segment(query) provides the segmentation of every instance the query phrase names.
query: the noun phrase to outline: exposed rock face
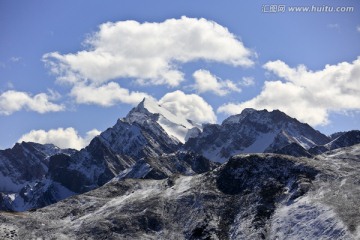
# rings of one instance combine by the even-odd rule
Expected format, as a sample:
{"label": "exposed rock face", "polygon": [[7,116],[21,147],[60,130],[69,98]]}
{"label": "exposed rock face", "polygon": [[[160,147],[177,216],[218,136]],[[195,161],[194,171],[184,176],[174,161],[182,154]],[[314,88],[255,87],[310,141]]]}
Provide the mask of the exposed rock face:
{"label": "exposed rock face", "polygon": [[315,155],[323,153],[328,151],[333,150],[340,148],[352,146],[360,143],[360,131],[358,130],[351,130],[353,131],[343,132],[337,133],[332,135],[332,141],[326,144],[318,146],[315,146],[309,149],[310,153]]}
{"label": "exposed rock face", "polygon": [[0,215],[0,223],[7,231],[11,231],[22,239],[26,238],[67,239],[254,239],[359,239],[360,211],[358,205],[360,191],[357,186],[360,179],[358,172],[360,165],[360,144],[355,146],[334,151],[312,158],[301,158],[272,154],[259,154],[234,156],[226,163],[209,172],[190,176],[175,175],[162,180],[134,179],[115,180],[97,189],[84,194],[72,197],[50,206],[35,211],[18,214],[5,213]]}
{"label": "exposed rock face", "polygon": [[51,144],[44,145],[36,143],[29,143],[24,142],[20,143],[16,143],[12,149],[0,150],[0,192],[15,192],[20,190],[28,182],[42,178],[47,173],[49,157],[58,153],[71,154],[76,150],[68,149],[60,149]]}
{"label": "exposed rock face", "polygon": [[42,207],[63,199],[72,195],[68,190],[64,190],[59,184],[51,184],[47,179],[47,175],[49,167],[50,158],[57,154],[63,154],[64,156],[68,156],[76,152],[76,150],[70,149],[61,149],[51,144],[46,144],[30,143],[23,142],[21,143],[17,143],[13,148],[0,151],[0,210],[22,211],[36,207]]}
{"label": "exposed rock face", "polygon": [[316,155],[321,154],[325,152],[329,151],[329,149],[323,145],[319,145],[321,146],[315,146],[309,149],[308,152],[313,155]]}

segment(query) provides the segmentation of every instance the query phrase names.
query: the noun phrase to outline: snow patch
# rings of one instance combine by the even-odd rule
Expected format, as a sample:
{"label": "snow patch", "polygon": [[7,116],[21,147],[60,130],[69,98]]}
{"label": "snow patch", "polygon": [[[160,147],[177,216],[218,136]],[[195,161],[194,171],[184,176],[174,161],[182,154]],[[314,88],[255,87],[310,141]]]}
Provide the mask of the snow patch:
{"label": "snow patch", "polygon": [[177,179],[176,178],[175,184],[173,187],[166,189],[165,193],[164,191],[164,196],[170,198],[175,196],[179,196],[183,193],[190,190],[192,185],[192,182],[199,176],[183,176]]}
{"label": "snow patch", "polygon": [[145,99],[144,102],[144,108],[145,108],[151,113],[160,115],[158,121],[159,125],[169,134],[167,135],[174,137],[180,141],[180,142],[185,143],[186,139],[186,136],[189,130],[196,127],[192,124],[186,119],[180,116],[177,116],[172,113],[166,109],[157,104],[156,102],[149,99]]}
{"label": "snow patch", "polygon": [[156,121],[168,135],[177,142],[185,143],[187,139],[188,131],[194,128],[198,128],[201,132],[202,129],[200,125],[184,118],[185,117],[175,115],[168,110],[162,107],[156,102],[150,99],[144,99],[136,108],[132,110],[126,118],[126,120],[130,123],[136,122],[142,124],[149,119],[149,113],[154,115],[154,116],[158,115]]}
{"label": "snow patch", "polygon": [[241,151],[243,153],[260,153],[264,152],[267,147],[273,142],[276,135],[276,133],[272,132],[268,133],[267,133],[260,135],[257,137],[255,142],[248,147]]}
{"label": "snow patch", "polygon": [[329,207],[320,203],[311,201],[311,199],[307,197],[303,197],[292,204],[279,207],[274,214],[271,221],[271,226],[269,232],[269,239],[354,239],[347,233],[347,229],[345,226],[339,219],[334,211]]}

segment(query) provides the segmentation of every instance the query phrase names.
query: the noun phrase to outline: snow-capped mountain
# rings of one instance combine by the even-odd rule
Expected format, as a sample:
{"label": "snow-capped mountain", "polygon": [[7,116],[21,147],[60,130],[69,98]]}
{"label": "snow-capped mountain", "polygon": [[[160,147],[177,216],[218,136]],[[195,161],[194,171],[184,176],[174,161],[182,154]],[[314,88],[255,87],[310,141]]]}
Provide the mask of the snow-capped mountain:
{"label": "snow-capped mountain", "polygon": [[358,200],[360,196],[360,191],[358,187],[360,162],[360,144],[355,146],[340,149],[312,158],[302,158],[273,154],[245,154],[232,157],[228,162],[206,173],[189,176],[174,175],[162,180],[140,179],[129,179],[115,180],[93,191],[69,198],[56,204],[21,215],[0,214],[0,238],[10,232],[22,239],[32,238],[55,239],[269,239],[333,239],[354,240],[360,238],[360,211]]}
{"label": "snow-capped mountain", "polygon": [[266,110],[259,111],[252,109],[244,109],[241,114],[235,115],[225,119],[221,125],[213,124],[205,125],[202,132],[197,137],[189,139],[185,145],[185,149],[189,149],[202,155],[214,161],[223,162],[233,155],[241,153],[252,153],[275,152],[288,145],[295,143],[307,150],[313,146],[327,144],[330,140],[330,138],[315,130],[307,124],[302,123],[295,119],[288,116],[283,112],[276,110],[269,112]]}
{"label": "snow-capped mountain", "polygon": [[[57,161],[55,169],[61,168],[65,169],[59,175],[57,171],[50,171],[51,176],[57,181],[71,190],[75,192],[85,192],[100,186],[104,184],[122,172],[130,171],[134,166],[152,159],[157,159],[167,154],[171,154],[176,152],[185,140],[187,132],[195,127],[188,121],[183,118],[176,116],[153,101],[145,98],[137,107],[133,108],[125,118],[119,119],[113,127],[109,128],[93,139],[89,146],[72,155],[71,158],[64,156],[61,160]],[[68,182],[76,176],[76,183]],[[81,184],[78,184],[80,180]]]}
{"label": "snow-capped mountain", "polygon": [[[178,173],[190,175],[210,170],[215,166],[206,159],[193,153],[176,153],[189,134],[194,136],[194,132],[200,132],[200,127],[181,117],[177,116],[150,100],[144,99],[138,106],[131,110],[125,118],[119,119],[113,127],[109,128],[93,139],[88,146],[79,151],[73,151],[70,155],[65,152],[52,150],[44,147],[47,151],[44,157],[47,163],[39,168],[39,172],[33,179],[14,177],[22,183],[8,195],[4,195],[0,200],[0,209],[9,209],[17,211],[42,207],[58,201],[75,194],[86,192],[99,187],[103,185],[115,177],[130,177],[147,178],[151,176],[164,178],[172,174]],[[18,161],[27,161],[26,156]],[[32,168],[27,168],[26,171],[31,171]],[[6,171],[4,176],[10,176]],[[138,172],[142,169],[147,169],[142,172]],[[4,182],[8,179],[4,177]]]}
{"label": "snow-capped mountain", "polygon": [[246,153],[271,152],[299,157],[311,157],[315,154],[310,150],[317,148],[325,148],[320,153],[339,147],[349,146],[359,142],[357,131],[340,134],[332,140],[319,132],[279,111],[258,111],[251,109],[244,110],[241,114],[229,117],[221,125],[211,124],[200,126],[192,121],[176,115],[149,99],[144,99],[139,105],[131,110],[125,118],[118,119],[114,126],[106,130],[92,140],[89,145],[80,151],[72,150],[62,150],[50,144],[44,145],[32,143],[25,143],[17,144],[11,149],[0,151],[0,210],[22,211],[41,208],[74,195],[87,192],[113,182],[125,181],[130,178],[135,179],[168,179],[178,175],[185,176],[196,176],[203,173],[210,173],[221,164],[209,161],[208,159],[222,162],[239,153]]}
{"label": "snow-capped mountain", "polygon": [[173,114],[168,110],[159,105],[158,103],[150,99],[145,98],[139,105],[130,111],[124,120],[130,123],[137,123],[143,126],[145,122],[157,123],[168,135],[172,139],[181,143],[185,143],[190,136],[194,137],[194,132],[200,132],[202,128],[200,124],[197,124],[190,120],[188,120],[181,116]]}
{"label": "snow-capped mountain", "polygon": [[[328,137],[279,111],[260,111],[245,109],[241,114],[229,117],[220,124],[208,124],[201,126],[174,114],[151,100],[145,99],[124,118],[118,119],[115,125],[94,138],[88,146],[81,150],[62,150],[50,144],[18,143],[11,149],[0,151],[0,210],[23,211],[33,209],[20,215],[10,213],[0,214],[0,239],[10,239],[12,235],[22,239],[100,239],[274,239],[358,239],[360,235],[360,212],[358,206],[360,192],[358,187],[360,162],[360,130],[340,133]],[[223,162],[223,164],[213,162],[207,159]]]}

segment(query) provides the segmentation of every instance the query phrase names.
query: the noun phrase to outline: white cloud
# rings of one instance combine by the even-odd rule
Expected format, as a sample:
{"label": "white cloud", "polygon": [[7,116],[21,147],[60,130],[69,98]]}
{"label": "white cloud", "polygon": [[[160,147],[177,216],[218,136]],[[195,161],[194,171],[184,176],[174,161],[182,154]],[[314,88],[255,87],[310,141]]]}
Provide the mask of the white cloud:
{"label": "white cloud", "polygon": [[312,96],[307,90],[292,83],[283,83],[280,81],[267,81],[265,84],[261,93],[256,97],[248,101],[239,104],[233,103],[226,104],[218,108],[217,112],[221,112],[229,114],[238,114],[245,108],[266,109],[271,110],[278,109],[289,115],[307,123],[315,125],[322,124],[326,124],[328,115],[327,111],[313,103]]}
{"label": "white cloud", "polygon": [[34,96],[32,96],[26,92],[22,92],[10,90],[0,94],[0,115],[10,115],[15,112],[24,109],[30,111],[34,111],[40,113],[63,111],[66,108],[62,105],[59,105],[51,102],[50,100],[54,100],[58,94],[50,91],[50,94],[41,93]]}
{"label": "white cloud", "polygon": [[48,131],[40,130],[33,130],[26,134],[21,137],[18,142],[23,142],[21,141],[30,142],[35,142],[43,144],[47,144],[51,143],[61,148],[71,148],[79,150],[84,147],[87,146],[94,137],[100,134],[100,131],[95,129],[88,131],[84,137],[80,136],[75,129],[70,127],[71,128],[65,128],[52,129]]}
{"label": "white cloud", "polygon": [[252,77],[243,77],[241,83],[242,86],[251,86],[255,85],[255,79]]}
{"label": "white cloud", "polygon": [[214,123],[216,122],[216,116],[212,108],[204,99],[199,96],[195,94],[186,94],[183,92],[178,90],[165,95],[159,100],[159,104],[170,111],[176,115],[181,115],[188,119],[192,120],[196,122],[201,123],[207,122]]}
{"label": "white cloud", "polygon": [[239,92],[241,92],[241,90],[236,84],[229,80],[222,80],[216,76],[212,74],[207,70],[200,69],[193,73],[193,76],[195,80],[195,83],[194,88],[200,93],[208,92],[212,92],[217,95],[222,96],[226,95],[232,91]]}
{"label": "white cloud", "polygon": [[118,103],[125,103],[135,105],[142,101],[144,97],[148,98],[152,98],[151,96],[145,93],[139,92],[130,92],[128,89],[122,88],[118,84],[114,82],[110,82],[101,86],[90,85],[78,84],[73,87],[71,91],[70,95],[74,97],[77,103],[86,104],[95,104],[107,107],[112,106]]}
{"label": "white cloud", "polygon": [[283,111],[289,115],[312,125],[326,125],[329,121],[328,116],[330,112],[336,112],[360,109],[360,57],[351,63],[343,62],[336,65],[326,65],[324,69],[315,72],[307,69],[303,64],[293,69],[283,62],[278,60],[269,62],[264,65],[265,69],[273,73],[277,76],[285,80],[285,82],[279,81],[266,81],[261,93],[253,99],[238,104],[234,103],[225,104],[216,111],[231,114],[238,113],[245,108],[250,107],[258,109],[278,109]]}
{"label": "white cloud", "polygon": [[179,19],[171,19],[158,23],[142,23],[131,21],[108,22],[100,25],[100,30],[85,40],[88,49],[74,53],[62,54],[55,52],[44,54],[43,59],[53,73],[58,76],[58,81],[74,84],[79,82],[86,81],[99,84],[118,78],[131,78],[143,83],[159,85],[178,86],[183,80],[183,73],[179,69],[179,64],[199,60],[214,61],[235,66],[243,66],[247,67],[253,65],[252,57],[254,53],[244,47],[243,43],[224,27],[210,20],[183,17]]}
{"label": "white cloud", "polygon": [[359,32],[360,32],[360,26],[357,26],[356,30]]}

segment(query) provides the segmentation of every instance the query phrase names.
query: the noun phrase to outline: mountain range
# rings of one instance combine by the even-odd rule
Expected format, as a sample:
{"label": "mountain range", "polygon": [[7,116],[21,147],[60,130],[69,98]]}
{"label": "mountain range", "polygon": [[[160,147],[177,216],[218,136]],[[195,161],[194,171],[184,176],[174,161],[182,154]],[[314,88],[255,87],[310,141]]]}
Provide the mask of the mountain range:
{"label": "mountain range", "polygon": [[63,239],[262,239],[356,239],[360,236],[360,210],[357,200],[360,195],[359,183],[360,155],[360,130],[338,133],[328,136],[278,110],[270,111],[264,110],[244,109],[240,114],[228,117],[220,124],[200,124],[178,115],[149,99],[145,99],[125,117],[118,120],[115,125],[94,138],[88,146],[79,151],[72,149],[61,149],[51,144],[42,144],[26,142],[18,143],[11,149],[0,150],[0,211],[0,239],[50,238]]}

